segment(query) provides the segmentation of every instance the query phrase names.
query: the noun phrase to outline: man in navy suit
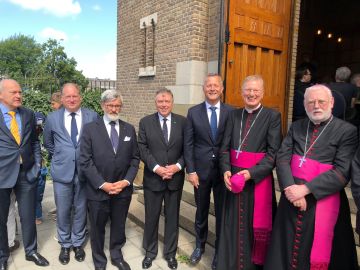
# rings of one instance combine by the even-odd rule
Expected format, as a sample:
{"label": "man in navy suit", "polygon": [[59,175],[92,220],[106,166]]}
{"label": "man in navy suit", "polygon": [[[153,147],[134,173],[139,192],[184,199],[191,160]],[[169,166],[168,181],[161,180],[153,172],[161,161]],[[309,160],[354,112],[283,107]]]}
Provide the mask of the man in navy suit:
{"label": "man in navy suit", "polygon": [[48,261],[37,252],[37,238],[35,222],[35,210],[36,190],[37,184],[36,180],[40,170],[41,157],[39,141],[36,133],[34,112],[21,106],[22,104],[22,93],[20,85],[14,80],[9,79],[5,79],[0,82],[0,158],[1,156],[0,168],[0,270],[6,270],[9,256],[9,252],[7,230],[7,222],[9,210],[11,192],[14,190],[17,199],[22,229],[23,242],[26,256],[26,260],[31,261],[40,266],[45,266],[49,265]]}
{"label": "man in navy suit", "polygon": [[83,125],[97,119],[98,114],[91,110],[81,107],[82,100],[79,87],[73,83],[66,83],[63,87],[61,93],[62,108],[49,114],[46,123],[44,131],[44,146],[48,151],[51,158],[51,165],[50,170],[53,181],[55,201],[57,212],[57,227],[58,239],[61,249],[59,260],[61,264],[67,264],[70,259],[70,249],[73,248],[75,255],[75,259],[80,262],[85,259],[85,253],[82,247],[85,241],[86,219],[86,204],[85,183],[82,181],[78,163],[80,148],[79,144]]}
{"label": "man in navy suit", "polygon": [[104,112],[104,117],[90,123],[85,126],[81,141],[80,156],[80,168],[86,179],[86,191],[88,202],[89,218],[91,227],[90,234],[93,260],[96,270],[102,270],[106,269],[107,260],[104,251],[105,227],[109,217],[111,221],[110,232],[110,242],[109,246],[111,262],[121,270],[130,270],[130,267],[124,259],[121,250],[126,241],[125,232],[125,224],[133,189],[132,184],[137,173],[140,161],[134,126],[120,120],[120,113],[123,102],[122,98],[119,92],[115,90],[107,90],[101,94],[101,106]]}
{"label": "man in navy suit", "polygon": [[216,234],[215,253],[212,264],[212,268],[216,266],[218,240],[220,228],[222,201],[224,190],[224,185],[222,176],[219,170],[219,149],[223,136],[227,117],[232,108],[226,105],[221,102],[221,97],[223,90],[223,83],[221,77],[216,74],[209,74],[206,78],[203,86],[203,90],[206,101],[191,108],[188,112],[184,136],[184,155],[188,176],[188,180],[194,187],[194,194],[197,207],[195,221],[196,243],[196,247],[192,254],[190,259],[192,264],[198,264],[204,251],[208,232],[208,215],[209,211],[211,190],[213,191],[216,221]]}
{"label": "man in navy suit", "polygon": [[141,159],[144,163],[144,176],[143,180],[145,207],[145,225],[143,243],[143,247],[146,253],[142,265],[143,269],[151,268],[153,259],[157,256],[158,248],[158,225],[163,200],[164,202],[165,225],[164,248],[164,256],[170,269],[177,269],[176,253],[178,240],[179,228],[179,217],[180,203],[184,181],[183,137],[183,133],[185,124],[185,117],[172,113],[173,103],[173,95],[171,91],[167,89],[162,89],[156,92],[155,101],[157,112],[141,119],[139,126],[138,141]]}

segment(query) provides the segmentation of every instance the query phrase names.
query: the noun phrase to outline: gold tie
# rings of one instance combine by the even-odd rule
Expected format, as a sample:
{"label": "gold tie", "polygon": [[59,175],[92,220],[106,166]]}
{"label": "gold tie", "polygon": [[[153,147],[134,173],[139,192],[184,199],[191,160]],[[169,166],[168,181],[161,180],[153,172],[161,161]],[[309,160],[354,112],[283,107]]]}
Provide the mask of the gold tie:
{"label": "gold tie", "polygon": [[20,137],[19,128],[16,119],[15,114],[17,113],[14,111],[9,111],[8,113],[12,118],[10,124],[10,131],[14,137],[17,143],[20,145]]}

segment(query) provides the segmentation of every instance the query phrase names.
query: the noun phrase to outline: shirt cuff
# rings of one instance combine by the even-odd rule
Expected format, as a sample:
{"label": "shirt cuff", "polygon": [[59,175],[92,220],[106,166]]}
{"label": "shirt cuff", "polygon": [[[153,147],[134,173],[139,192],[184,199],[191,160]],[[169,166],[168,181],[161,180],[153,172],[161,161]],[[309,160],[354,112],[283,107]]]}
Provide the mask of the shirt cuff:
{"label": "shirt cuff", "polygon": [[131,185],[130,181],[129,181],[125,179],[123,180],[126,181],[128,184],[129,187]]}
{"label": "shirt cuff", "polygon": [[187,174],[192,175],[196,174],[196,172],[192,172]]}
{"label": "shirt cuff", "polygon": [[101,185],[100,185],[98,189],[102,189],[102,188],[105,184],[107,182],[105,182]]}
{"label": "shirt cuff", "polygon": [[160,167],[157,163],[157,166],[156,164],[154,168],[153,169],[154,174],[159,167]]}
{"label": "shirt cuff", "polygon": [[179,169],[181,171],[182,170],[182,166],[178,163],[176,163],[176,165]]}

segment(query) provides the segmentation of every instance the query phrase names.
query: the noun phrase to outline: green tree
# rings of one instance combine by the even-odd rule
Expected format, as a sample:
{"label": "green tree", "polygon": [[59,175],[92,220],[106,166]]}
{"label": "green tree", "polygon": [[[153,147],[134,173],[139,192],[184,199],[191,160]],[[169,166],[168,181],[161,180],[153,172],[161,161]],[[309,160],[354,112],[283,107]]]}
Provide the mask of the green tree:
{"label": "green tree", "polygon": [[61,85],[67,82],[75,82],[84,90],[88,84],[88,81],[82,73],[83,72],[76,69],[77,63],[74,58],[69,58],[65,52],[64,47],[60,45],[59,41],[51,39],[42,44],[37,43],[33,37],[18,34],[0,41],[0,77],[4,76],[13,78],[19,81],[25,90],[30,89],[39,90],[47,93],[57,91]]}
{"label": "green tree", "polygon": [[41,45],[37,43],[33,37],[27,36],[20,34],[16,34],[0,42],[0,76],[8,76],[13,78],[22,82],[28,78],[32,77],[36,71],[34,68],[38,65],[40,58],[42,54]]}

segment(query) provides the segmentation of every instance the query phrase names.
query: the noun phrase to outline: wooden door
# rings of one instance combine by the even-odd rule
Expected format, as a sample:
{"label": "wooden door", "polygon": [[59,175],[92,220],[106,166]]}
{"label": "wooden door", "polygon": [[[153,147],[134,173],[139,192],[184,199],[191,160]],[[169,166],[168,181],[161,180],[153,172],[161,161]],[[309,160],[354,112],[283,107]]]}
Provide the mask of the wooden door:
{"label": "wooden door", "polygon": [[228,47],[226,79],[226,92],[225,99],[226,103],[238,107],[243,105],[241,94],[241,83],[246,76],[255,74],[259,74],[263,76],[265,84],[265,92],[263,102],[264,105],[275,109],[282,113],[283,124],[285,124],[287,119],[286,100],[286,82],[287,76],[289,37],[291,5],[292,0],[229,0],[229,22],[230,38]]}

